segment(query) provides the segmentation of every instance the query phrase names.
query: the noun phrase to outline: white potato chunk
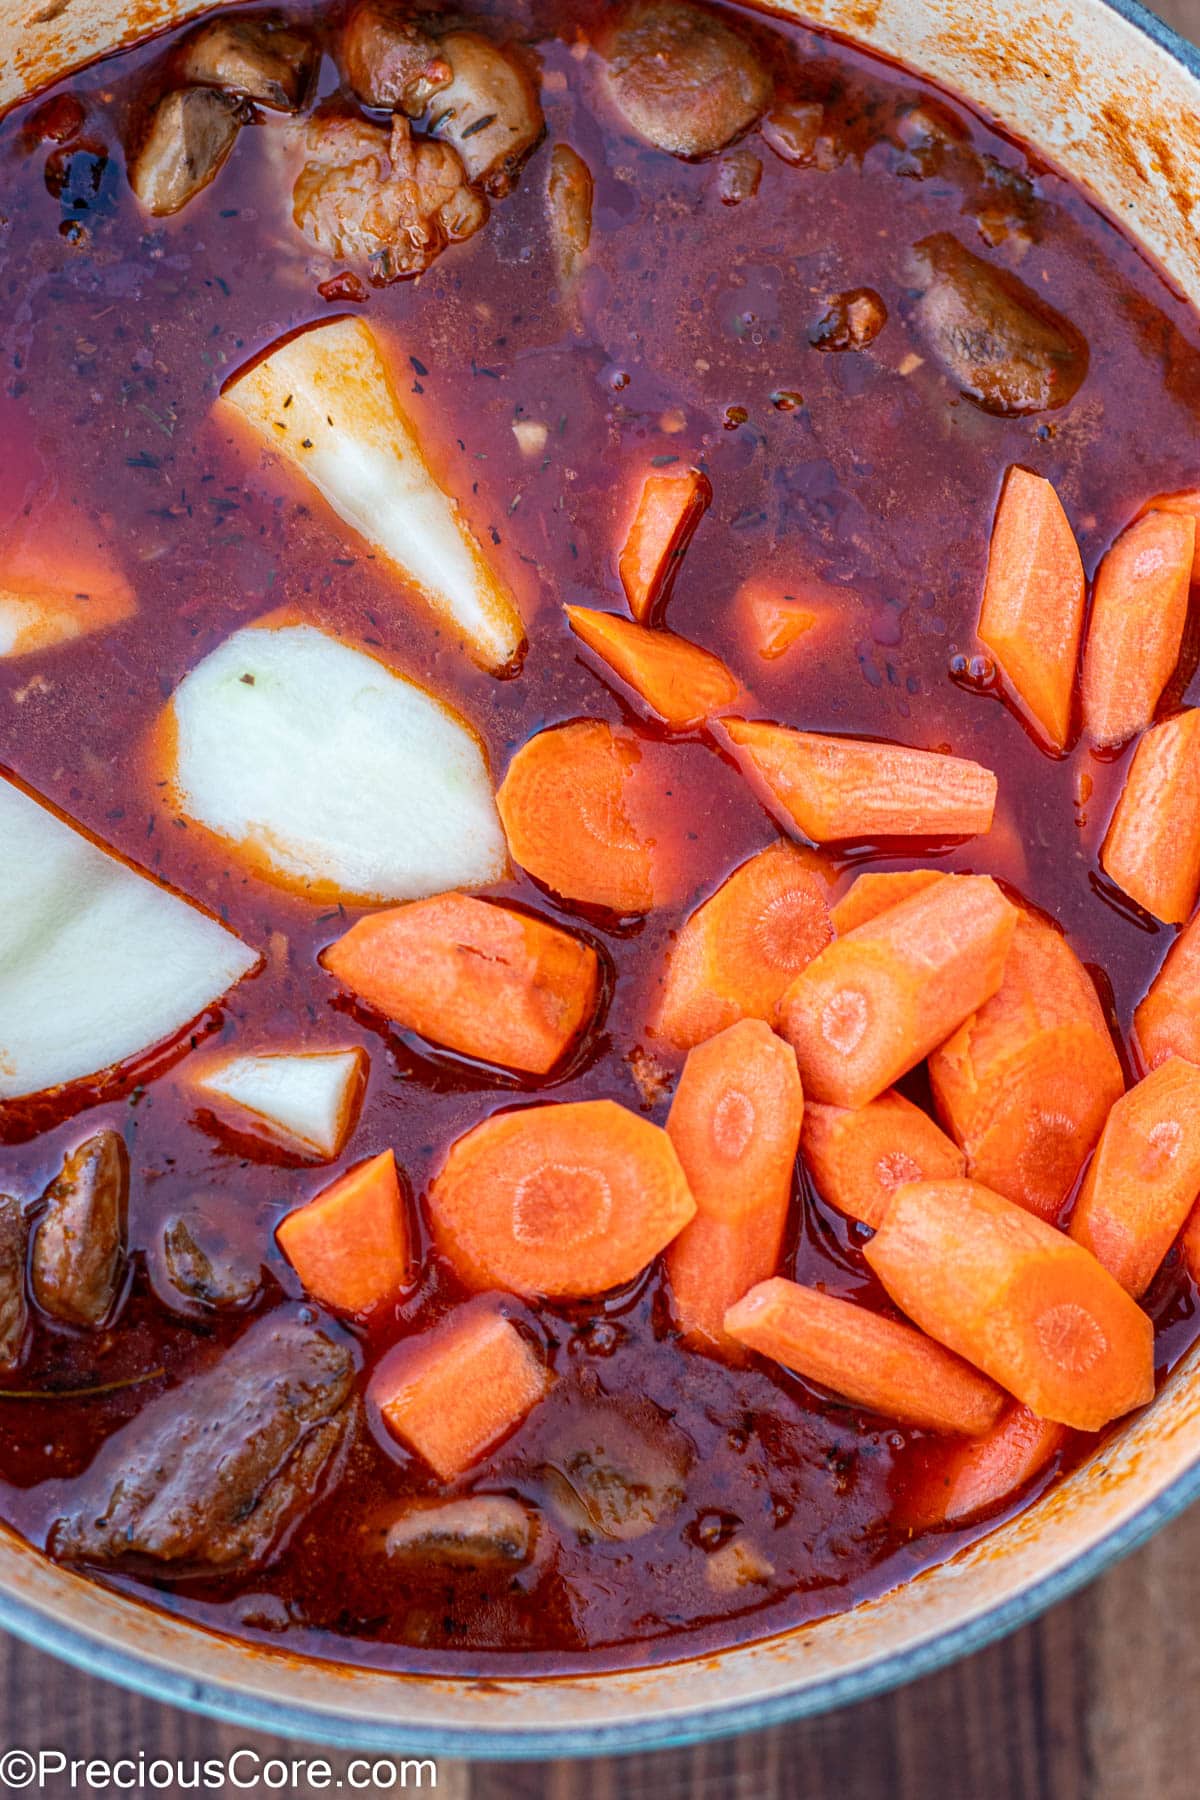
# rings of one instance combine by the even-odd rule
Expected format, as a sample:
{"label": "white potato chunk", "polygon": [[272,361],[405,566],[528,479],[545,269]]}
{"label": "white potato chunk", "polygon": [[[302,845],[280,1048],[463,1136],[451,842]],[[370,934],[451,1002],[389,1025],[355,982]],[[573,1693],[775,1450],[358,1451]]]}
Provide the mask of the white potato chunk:
{"label": "white potato chunk", "polygon": [[94,843],[7,779],[0,780],[0,1102],[54,1088],[105,1071],[173,1038],[259,963],[259,956],[213,918]]}
{"label": "white potato chunk", "polygon": [[110,628],[131,617],[137,608],[133,590],[120,574],[95,562],[73,562],[63,555],[61,544],[55,554],[18,551],[0,557],[0,657],[19,657],[58,646],[82,636]]}
{"label": "white potato chunk", "polygon": [[486,763],[478,740],[463,721],[423,690],[366,653],[308,625],[249,626],[230,637],[184,678],[172,698],[164,739],[171,762],[166,772],[178,810],[222,838],[272,880],[307,891],[312,899],[417,900],[452,888],[484,886],[500,877],[506,866],[506,850]]}
{"label": "white potato chunk", "polygon": [[362,1099],[367,1067],[367,1055],[360,1047],[326,1052],[232,1054],[211,1058],[193,1070],[193,1084],[208,1105],[236,1125],[249,1126],[287,1150],[327,1160],[337,1157],[353,1129]]}
{"label": "white potato chunk", "polygon": [[489,564],[458,505],[435,481],[413,426],[399,403],[379,341],[361,320],[340,317],[291,337],[228,384],[217,406],[246,420],[261,440],[316,487],[339,517],[364,537],[463,639],[471,656],[485,667],[502,673],[513,665],[522,647],[525,632],[512,595]]}

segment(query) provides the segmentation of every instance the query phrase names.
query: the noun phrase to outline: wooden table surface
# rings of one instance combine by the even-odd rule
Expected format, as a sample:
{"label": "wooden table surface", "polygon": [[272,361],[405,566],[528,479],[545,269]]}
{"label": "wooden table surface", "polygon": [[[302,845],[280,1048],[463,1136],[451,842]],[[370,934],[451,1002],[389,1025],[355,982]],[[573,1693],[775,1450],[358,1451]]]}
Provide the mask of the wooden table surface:
{"label": "wooden table surface", "polygon": [[[1200,1514],[1198,1507],[1081,1594],[997,1646],[892,1695],[818,1719],[688,1751],[550,1765],[440,1763],[436,1791],[450,1800],[786,1800],[1100,1800],[1193,1800],[1200,1736]],[[125,1693],[0,1634],[0,1756],[9,1746],[60,1748],[75,1757],[155,1756],[187,1763],[250,1746],[265,1757],[327,1756],[336,1777],[345,1773],[346,1755],[224,1726]],[[1157,0],[1155,11],[1200,43],[1200,0]],[[305,1780],[282,1791],[305,1799],[319,1790]],[[169,1786],[154,1790],[172,1797],[196,1790]],[[68,1793],[62,1782],[45,1791]]]}

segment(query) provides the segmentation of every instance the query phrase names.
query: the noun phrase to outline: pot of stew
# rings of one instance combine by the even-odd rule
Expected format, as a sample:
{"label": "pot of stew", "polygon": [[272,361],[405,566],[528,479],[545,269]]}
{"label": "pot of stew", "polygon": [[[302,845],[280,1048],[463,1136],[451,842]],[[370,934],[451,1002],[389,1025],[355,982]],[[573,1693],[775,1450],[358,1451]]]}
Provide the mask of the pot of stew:
{"label": "pot of stew", "polygon": [[343,1744],[518,1757],[677,1743],[823,1709],[909,1679],[1015,1626],[1141,1541],[1200,1489],[1199,647],[1191,598],[1200,515],[1197,69],[1191,52],[1131,4],[842,0],[764,11],[684,0],[476,0],[465,8],[291,0],[280,9],[67,0],[0,12],[0,1623],[85,1668],[214,1715]]}

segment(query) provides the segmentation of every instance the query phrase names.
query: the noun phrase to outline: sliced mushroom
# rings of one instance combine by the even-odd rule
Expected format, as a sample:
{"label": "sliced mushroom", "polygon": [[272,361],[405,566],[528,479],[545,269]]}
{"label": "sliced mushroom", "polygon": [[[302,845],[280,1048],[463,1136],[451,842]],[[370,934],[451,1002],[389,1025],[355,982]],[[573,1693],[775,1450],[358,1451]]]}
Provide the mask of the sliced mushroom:
{"label": "sliced mushroom", "polygon": [[555,1511],[582,1536],[624,1541],[645,1535],[677,1510],[684,1497],[684,1483],[692,1454],[687,1440],[660,1410],[647,1403],[600,1402],[577,1414],[551,1450],[545,1470]]}
{"label": "sliced mushroom", "polygon": [[384,0],[359,0],[348,12],[341,39],[341,61],[348,82],[359,99],[367,106],[400,110],[411,118],[420,117],[436,94],[448,86],[454,72],[433,36],[406,15],[405,8]]}
{"label": "sliced mushroom", "polygon": [[177,212],[214,179],[231,151],[244,117],[243,102],[216,88],[193,86],[168,92],[156,105],[147,131],[129,169],[131,185],[140,203],[151,213],[160,217]]}
{"label": "sliced mushroom", "polygon": [[309,37],[286,26],[279,18],[269,17],[216,18],[203,25],[184,45],[179,66],[182,79],[188,84],[222,89],[280,111],[297,112],[308,89],[316,59],[316,46]]}
{"label": "sliced mushroom", "polygon": [[941,233],[918,242],[912,254],[914,281],[921,287],[916,309],[917,322],[938,359],[966,397],[988,412],[1011,417],[1061,407],[1076,394],[1088,370],[1088,347],[1080,333],[1015,276],[971,254],[951,234]]}
{"label": "sliced mushroom", "polygon": [[772,92],[772,80],[751,43],[714,15],[684,0],[636,0],[624,9],[604,44],[609,93],[630,129],[660,149],[684,158],[702,157],[718,151],[751,126],[769,103]]}
{"label": "sliced mushroom", "polygon": [[21,1204],[11,1195],[0,1194],[0,1369],[7,1371],[17,1366],[21,1359],[27,1335],[28,1315],[25,1281],[25,1272],[28,1226]]}
{"label": "sliced mushroom", "polygon": [[95,1326],[103,1322],[113,1307],[124,1257],[129,1177],[128,1159],[123,1140],[116,1131],[105,1127],[69,1154],[46,1195],[46,1210],[34,1236],[32,1271],[34,1295],[40,1307],[51,1316],[76,1326]]}
{"label": "sliced mushroom", "polygon": [[500,197],[510,190],[522,163],[540,140],[544,130],[544,118],[533,84],[513,54],[475,32],[459,31],[442,38],[441,48],[452,70],[451,83],[438,91],[431,105],[429,130],[458,151],[469,180]]}
{"label": "sliced mushroom", "polygon": [[515,1499],[500,1495],[481,1495],[454,1500],[412,1503],[392,1519],[384,1543],[390,1559],[411,1566],[482,1572],[514,1569],[531,1560],[538,1536],[538,1517]]}
{"label": "sliced mushroom", "polygon": [[556,262],[561,280],[568,281],[577,273],[590,244],[594,185],[591,172],[583,158],[567,143],[555,144],[550,159],[546,191],[551,234]]}
{"label": "sliced mushroom", "polygon": [[487,219],[487,202],[467,185],[462,162],[451,145],[414,138],[407,120],[397,114],[389,128],[343,113],[323,113],[310,122],[306,139],[309,156],[296,181],[293,196],[294,222],[316,246],[334,258],[358,264],[379,285],[423,273],[449,243],[469,238]]}

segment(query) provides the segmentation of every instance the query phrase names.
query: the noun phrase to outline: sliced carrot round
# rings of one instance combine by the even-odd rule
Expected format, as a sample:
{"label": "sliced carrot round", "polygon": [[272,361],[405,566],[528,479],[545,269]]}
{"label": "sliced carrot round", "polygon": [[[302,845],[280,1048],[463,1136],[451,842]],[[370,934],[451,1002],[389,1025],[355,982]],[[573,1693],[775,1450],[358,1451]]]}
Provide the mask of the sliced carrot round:
{"label": "sliced carrot round", "polygon": [[652,1030],[675,1048],[687,1050],[742,1018],[771,1019],[782,993],[808,963],[832,938],[828,901],[830,877],[817,853],[779,842],[749,859],[692,913],[679,932],[667,962]]}
{"label": "sliced carrot round", "polygon": [[695,1215],[696,1208],[673,1145],[663,1130],[610,1100],[531,1107],[490,1117],[456,1143],[428,1195],[428,1210],[438,1246],[464,1282],[476,1289],[499,1288],[526,1295],[572,1298],[602,1293],[635,1278]]}
{"label": "sliced carrot round", "polygon": [[689,884],[688,816],[678,794],[685,766],[678,758],[691,747],[659,744],[596,720],[582,720],[546,729],[529,740],[513,757],[496,799],[512,856],[537,881],[566,899],[630,915],[679,901]]}

